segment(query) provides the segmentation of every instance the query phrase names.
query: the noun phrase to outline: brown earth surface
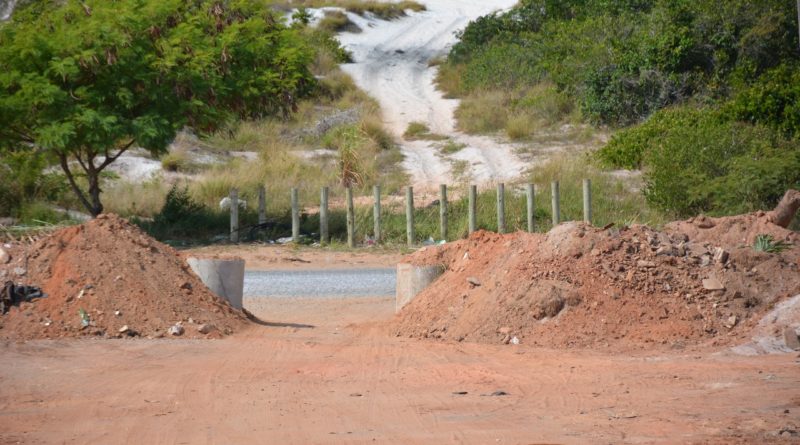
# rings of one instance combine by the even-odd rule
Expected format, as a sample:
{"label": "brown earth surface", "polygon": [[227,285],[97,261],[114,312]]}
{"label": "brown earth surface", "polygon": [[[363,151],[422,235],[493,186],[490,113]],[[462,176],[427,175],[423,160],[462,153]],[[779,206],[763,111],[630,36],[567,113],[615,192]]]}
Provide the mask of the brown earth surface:
{"label": "brown earth surface", "polygon": [[245,259],[247,270],[288,270],[372,268],[393,268],[405,255],[394,250],[384,250],[380,248],[374,248],[358,251],[339,251],[327,248],[282,246],[278,245],[248,244],[237,245],[211,246],[187,249],[181,252],[186,256],[234,256]]}
{"label": "brown earth surface", "polygon": [[[0,343],[0,444],[195,444],[199,443],[352,444],[383,443],[412,444],[618,444],[663,443],[732,444],[797,443],[800,426],[800,362],[796,354],[744,357],[722,352],[614,353],[472,343],[437,342],[389,337],[385,328],[393,313],[393,299],[358,298],[341,300],[245,299],[245,306],[267,321],[219,341],[141,339],[96,341],[84,339]],[[491,396],[499,390],[508,395]]]}
{"label": "brown earth surface", "polygon": [[[86,336],[112,337],[127,336],[163,337],[174,324],[182,323],[185,337],[219,337],[241,329],[249,323],[242,312],[234,309],[225,301],[214,294],[192,273],[182,255],[170,247],[154,240],[133,225],[114,215],[104,215],[82,225],[65,228],[42,238],[31,245],[15,245],[7,248],[12,258],[8,264],[0,265],[0,281],[11,280],[17,283],[41,287],[48,296],[11,307],[8,313],[0,316],[0,339],[23,339]],[[204,325],[208,333],[200,333],[199,328]]]}
{"label": "brown earth surface", "polygon": [[[515,233],[507,235],[479,232],[464,240],[442,246],[423,249],[403,260],[420,265],[443,265],[447,271],[403,309],[392,325],[395,335],[493,343],[519,342],[548,347],[681,348],[694,345],[727,346],[744,342],[763,314],[777,304],[800,293],[800,235],[770,223],[764,213],[724,218],[698,218],[668,225],[662,233],[644,226],[601,229],[578,223],[564,223],[546,234]],[[767,234],[793,245],[782,253],[756,252],[751,245],[758,234]],[[793,320],[795,329],[800,320]]]}

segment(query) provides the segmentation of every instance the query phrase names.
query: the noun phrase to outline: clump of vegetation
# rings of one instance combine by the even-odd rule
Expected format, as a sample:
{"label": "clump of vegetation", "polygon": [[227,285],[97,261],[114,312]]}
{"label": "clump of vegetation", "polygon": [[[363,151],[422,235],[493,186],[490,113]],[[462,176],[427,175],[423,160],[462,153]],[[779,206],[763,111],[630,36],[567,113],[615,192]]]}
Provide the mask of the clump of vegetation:
{"label": "clump of vegetation", "polygon": [[424,122],[415,121],[408,124],[407,128],[403,135],[404,139],[411,141],[414,140],[430,140],[434,141],[447,139],[447,137],[439,134],[431,133],[430,129]]}
{"label": "clump of vegetation", "polygon": [[773,236],[766,234],[759,234],[755,239],[753,249],[757,251],[771,253],[780,253],[792,247],[792,244],[781,240],[775,240]]}
{"label": "clump of vegetation", "polygon": [[173,172],[190,173],[198,171],[199,167],[196,163],[192,161],[185,151],[172,151],[161,156],[161,164],[163,169],[168,172]]}
{"label": "clump of vegetation", "polygon": [[323,18],[322,18],[317,25],[318,29],[328,32],[337,33],[346,31],[356,33],[361,32],[361,30],[356,24],[349,20],[346,14],[340,11],[326,11]]}
{"label": "clump of vegetation", "polygon": [[453,154],[458,152],[465,148],[466,148],[466,144],[455,142],[457,141],[449,140],[441,146],[440,151],[445,154]]}
{"label": "clump of vegetation", "polygon": [[800,187],[800,141],[788,138],[762,125],[753,125],[731,119],[724,112],[694,107],[680,107],[659,112],[643,124],[615,135],[607,146],[600,150],[598,156],[607,164],[629,168],[644,167],[645,195],[650,205],[677,217],[686,217],[702,212],[718,215],[742,213],[772,207],[779,201],[786,189]]}

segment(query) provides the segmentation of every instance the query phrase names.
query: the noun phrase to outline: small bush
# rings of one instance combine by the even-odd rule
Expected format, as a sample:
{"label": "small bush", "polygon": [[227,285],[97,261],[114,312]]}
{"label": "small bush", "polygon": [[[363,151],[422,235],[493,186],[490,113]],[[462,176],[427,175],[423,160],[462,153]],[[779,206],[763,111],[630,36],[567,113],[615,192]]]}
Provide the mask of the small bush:
{"label": "small bush", "polygon": [[325,11],[325,16],[318,22],[317,29],[331,33],[337,33],[346,31],[349,32],[361,32],[361,29],[351,21],[349,19],[346,14],[340,11]]}
{"label": "small bush", "polygon": [[716,126],[723,118],[717,113],[711,111],[689,107],[677,107],[660,111],[642,124],[616,133],[604,147],[598,151],[598,156],[605,165],[613,168],[636,169],[641,168],[645,153],[663,137],[673,129],[693,127]]}
{"label": "small bush", "polygon": [[520,140],[528,138],[531,134],[532,130],[531,125],[531,118],[524,114],[518,114],[509,118],[506,124],[505,130],[508,137],[512,140]]}
{"label": "small bush", "polygon": [[439,134],[431,133],[429,127],[423,122],[414,121],[414,122],[409,123],[407,128],[403,135],[404,139],[411,141],[412,140],[430,140],[434,141],[447,139],[447,137]]}
{"label": "small bush", "polygon": [[199,166],[191,161],[187,153],[180,151],[171,151],[162,156],[161,160],[162,168],[168,172],[174,172],[189,173],[198,171]]}
{"label": "small bush", "polygon": [[442,153],[447,154],[451,154],[456,153],[460,151],[465,148],[466,148],[466,144],[456,142],[452,140],[448,140],[440,149]]}
{"label": "small bush", "polygon": [[391,150],[395,145],[394,137],[384,128],[383,123],[379,118],[371,116],[366,116],[361,120],[360,129],[382,149],[385,150]]}
{"label": "small bush", "polygon": [[141,227],[152,236],[160,240],[191,239],[196,240],[206,238],[212,235],[228,233],[230,226],[229,214],[225,212],[213,212],[201,204],[193,200],[186,189],[175,186],[167,193],[164,204],[160,211],[154,216],[152,221],[145,221],[134,218],[132,221]]}
{"label": "small bush", "polygon": [[409,140],[418,138],[423,135],[430,133],[430,128],[426,124],[422,122],[415,121],[408,124],[406,131],[404,133],[404,138]]}
{"label": "small bush", "polygon": [[753,247],[754,250],[762,252],[773,253],[780,253],[792,247],[792,244],[781,241],[776,241],[771,235],[765,234],[759,234],[756,238]]}

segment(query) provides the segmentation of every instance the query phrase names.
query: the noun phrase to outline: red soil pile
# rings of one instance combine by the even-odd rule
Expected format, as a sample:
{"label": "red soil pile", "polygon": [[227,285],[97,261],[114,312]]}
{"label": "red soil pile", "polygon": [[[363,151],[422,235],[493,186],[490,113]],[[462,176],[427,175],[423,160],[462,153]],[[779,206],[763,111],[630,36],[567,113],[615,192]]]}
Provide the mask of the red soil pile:
{"label": "red soil pile", "polygon": [[[119,337],[125,336],[174,337],[167,333],[170,327],[181,321],[184,331],[182,337],[196,338],[219,337],[243,328],[247,323],[246,317],[208,289],[193,273],[183,257],[174,249],[151,238],[137,227],[114,215],[103,215],[85,224],[62,229],[40,240],[22,252],[14,251],[15,261],[1,267],[0,274],[16,282],[41,287],[48,297],[21,303],[0,317],[0,339],[27,339],[87,336]],[[198,332],[203,324],[205,333]]]}
{"label": "red soil pile", "polygon": [[[743,340],[765,311],[777,302],[800,293],[800,236],[768,222],[763,213],[726,218],[699,218],[669,225],[662,233],[644,226],[604,230],[577,223],[564,223],[546,234],[517,233],[508,235],[479,232],[464,240],[436,248],[427,248],[407,257],[405,261],[420,265],[444,264],[446,272],[402,310],[391,327],[397,335],[483,342],[519,342],[550,347],[648,347],[659,344],[677,348],[702,343],[725,345]],[[779,255],[754,251],[751,241],[761,232],[794,245]]]}

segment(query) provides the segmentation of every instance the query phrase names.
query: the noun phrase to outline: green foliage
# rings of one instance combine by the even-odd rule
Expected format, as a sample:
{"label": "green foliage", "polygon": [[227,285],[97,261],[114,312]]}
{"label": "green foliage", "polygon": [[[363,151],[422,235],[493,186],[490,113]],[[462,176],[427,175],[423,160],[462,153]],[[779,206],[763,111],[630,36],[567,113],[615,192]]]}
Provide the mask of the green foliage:
{"label": "green foliage", "polygon": [[787,188],[800,186],[800,142],[786,139],[767,128],[723,119],[716,113],[689,109],[665,112],[663,119],[657,115],[653,125],[646,124],[642,127],[628,131],[616,139],[615,150],[608,155],[611,159],[623,159],[628,162],[640,155],[645,169],[645,195],[649,204],[665,212],[682,217],[704,212],[715,214],[732,214],[774,207]]}
{"label": "green foliage", "polygon": [[773,236],[766,234],[760,234],[756,236],[754,243],[753,249],[757,251],[771,253],[780,253],[792,247],[792,244],[784,241],[776,241]]}
{"label": "green foliage", "polygon": [[221,233],[226,233],[229,229],[229,216],[227,212],[213,212],[191,198],[187,189],[173,186],[168,193],[162,208],[150,222],[133,218],[133,222],[140,226],[151,235],[160,240],[181,239],[199,239]]}
{"label": "green foliage", "polygon": [[647,121],[640,125],[614,134],[606,146],[600,149],[597,154],[601,161],[609,167],[629,169],[638,169],[642,167],[644,156],[648,149],[657,143],[665,135],[674,129],[714,126],[723,118],[717,113],[688,107],[664,109],[650,117]]}
{"label": "green foliage", "polygon": [[[451,94],[471,94],[488,89],[523,89],[544,81],[551,82],[581,109],[583,117],[597,124],[625,126],[640,122],[659,109],[695,98],[714,101],[748,86],[762,74],[786,61],[798,60],[795,4],[781,0],[706,2],[683,0],[525,0],[508,12],[483,16],[468,25],[451,51],[439,83]],[[759,94],[792,93],[780,85],[796,85],[796,70],[787,70],[765,80],[764,91],[745,98],[744,114],[754,114],[764,108],[773,113],[787,113],[780,104],[764,103]],[[786,104],[793,103],[790,94]]]}
{"label": "green foliage", "polygon": [[[93,215],[102,212],[99,175],[116,157],[135,144],[156,153],[162,152],[181,127],[191,126],[201,133],[214,130],[232,119],[291,113],[298,99],[311,91],[315,81],[308,68],[313,54],[296,30],[283,26],[265,2],[198,0],[123,0],[112,2],[98,0],[68,1],[63,4],[49,1],[37,14],[26,12],[0,27],[0,147],[36,147],[58,158],[77,196]],[[79,162],[89,186],[83,189],[75,179],[73,159]]]}
{"label": "green foliage", "polygon": [[19,216],[26,202],[56,200],[60,198],[66,188],[64,177],[56,173],[45,171],[49,164],[47,157],[44,153],[36,151],[4,151],[0,148],[0,210],[0,215],[7,216]]}
{"label": "green foliage", "polygon": [[730,110],[737,119],[770,126],[790,137],[800,136],[800,65],[784,64],[765,73],[749,88],[740,93],[732,102]]}

